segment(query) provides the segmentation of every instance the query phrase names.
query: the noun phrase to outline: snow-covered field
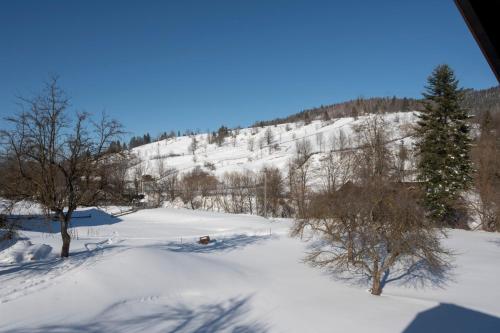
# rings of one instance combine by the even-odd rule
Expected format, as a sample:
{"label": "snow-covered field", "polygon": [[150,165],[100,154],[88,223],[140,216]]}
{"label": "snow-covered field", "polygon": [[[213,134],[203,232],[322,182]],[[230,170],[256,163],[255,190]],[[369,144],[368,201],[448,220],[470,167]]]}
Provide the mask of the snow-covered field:
{"label": "snow-covered field", "polygon": [[[207,134],[199,134],[195,136],[198,143],[198,148],[193,155],[190,151],[192,137],[184,136],[164,140],[137,147],[132,150],[141,162],[139,166],[143,174],[157,175],[158,171],[158,162],[162,160],[166,167],[175,168],[181,173],[191,170],[196,166],[204,167],[208,161],[215,167],[214,173],[219,176],[231,171],[258,171],[265,166],[273,166],[285,171],[288,163],[295,153],[296,149],[296,143],[305,140],[310,142],[313,152],[317,153],[313,159],[313,169],[321,154],[332,149],[332,137],[338,139],[342,132],[348,138],[353,139],[353,128],[364,123],[370,116],[363,116],[356,119],[349,117],[333,119],[328,121],[316,120],[307,125],[300,122],[261,127],[240,129],[233,137],[227,137],[221,147],[214,143],[209,144],[207,140]],[[416,120],[416,112],[399,112],[381,115],[388,133],[389,139],[397,143],[402,140],[408,148],[412,141],[408,136],[409,130]],[[269,145],[264,141],[267,129],[272,132],[272,143]]]}
{"label": "snow-covered field", "polygon": [[[167,208],[158,208],[138,212],[116,218],[96,209],[78,210],[73,223],[72,256],[64,261],[56,257],[61,243],[57,226],[30,220],[32,231],[23,230],[17,243],[6,244],[0,251],[0,331],[9,332],[407,332],[500,332],[500,234],[451,230],[445,244],[456,252],[454,267],[447,278],[422,286],[406,283],[394,276],[380,297],[369,295],[366,286],[336,279],[325,271],[309,267],[301,261],[308,244],[288,236],[290,220],[267,220],[261,217]],[[197,237],[209,235],[217,241],[205,246],[196,244]]]}

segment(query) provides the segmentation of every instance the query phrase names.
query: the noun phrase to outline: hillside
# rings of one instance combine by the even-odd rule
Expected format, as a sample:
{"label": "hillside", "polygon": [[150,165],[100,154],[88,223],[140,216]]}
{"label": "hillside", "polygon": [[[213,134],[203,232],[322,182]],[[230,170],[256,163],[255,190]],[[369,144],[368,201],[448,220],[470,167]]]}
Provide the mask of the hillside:
{"label": "hillside", "polygon": [[[141,162],[138,166],[142,169],[143,174],[157,175],[158,161],[162,161],[169,167],[176,168],[180,173],[185,172],[199,166],[213,172],[219,176],[226,172],[247,170],[256,172],[265,166],[273,166],[285,171],[287,164],[296,152],[296,143],[306,140],[310,142],[314,154],[312,168],[317,168],[319,159],[328,151],[336,148],[335,142],[342,136],[352,139],[355,127],[360,125],[373,116],[368,115],[356,118],[348,117],[329,120],[315,120],[308,124],[300,122],[246,128],[232,131],[233,135],[226,138],[223,144],[219,146],[215,143],[208,143],[207,134],[201,134],[172,138],[137,147],[132,150]],[[411,145],[410,131],[417,116],[412,112],[397,112],[382,115],[391,141],[395,143],[403,142],[407,146]],[[194,154],[189,150],[193,137],[198,141],[198,148]],[[265,136],[269,130],[272,134],[271,144],[267,144]],[[354,148],[352,141],[348,146]]]}
{"label": "hillside", "polygon": [[[421,100],[406,98],[377,98],[359,99],[310,109],[282,118],[266,121],[258,121],[252,127],[231,130],[229,135],[220,146],[214,143],[209,143],[209,134],[196,134],[172,137],[133,148],[132,152],[141,163],[136,165],[145,174],[156,175],[159,160],[168,167],[177,169],[181,173],[191,170],[197,166],[201,167],[220,176],[229,171],[257,171],[266,166],[274,166],[284,170],[296,151],[296,144],[304,140],[309,140],[315,154],[312,168],[317,168],[319,160],[324,153],[336,148],[332,146],[332,140],[338,139],[341,134],[352,140],[353,128],[363,123],[370,115],[378,114],[386,123],[390,140],[399,143],[401,139],[407,148],[411,146],[410,130],[416,119],[415,112],[422,108]],[[500,87],[493,87],[488,89],[478,90],[469,89],[464,91],[463,105],[477,118],[487,110],[500,113]],[[272,139],[269,145],[266,139],[266,131],[271,131]],[[191,146],[194,137],[197,143],[197,148],[193,154]]]}

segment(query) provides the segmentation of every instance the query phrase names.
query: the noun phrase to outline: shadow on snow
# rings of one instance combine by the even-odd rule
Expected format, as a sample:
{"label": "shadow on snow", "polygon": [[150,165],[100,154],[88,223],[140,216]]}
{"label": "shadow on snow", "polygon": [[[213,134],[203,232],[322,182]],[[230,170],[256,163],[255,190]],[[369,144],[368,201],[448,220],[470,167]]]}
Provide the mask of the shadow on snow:
{"label": "shadow on snow", "polygon": [[489,242],[496,245],[500,247],[500,239],[496,238],[494,239],[488,240],[488,242]]}
{"label": "shadow on snow", "polygon": [[131,331],[183,333],[183,332],[202,333],[227,332],[240,333],[263,333],[268,331],[267,325],[255,322],[250,322],[247,316],[249,309],[249,301],[251,297],[244,297],[232,298],[223,302],[202,305],[194,307],[182,304],[168,305],[135,301],[124,301],[116,303],[107,308],[95,317],[88,320],[84,323],[77,323],[50,325],[34,328],[9,330],[8,333],[35,332],[71,333],[82,332],[96,333],[101,332],[127,332]]}
{"label": "shadow on snow", "polygon": [[119,245],[106,245],[105,247],[97,246],[93,249],[84,249],[71,252],[68,258],[53,257],[48,259],[37,260],[18,263],[0,264],[0,281],[5,281],[5,278],[9,279],[9,276],[14,275],[13,278],[19,278],[19,274],[32,275],[45,274],[54,270],[74,267],[78,266],[92,258],[97,259],[98,256],[115,249],[120,249],[125,250],[126,248]]}
{"label": "shadow on snow", "polygon": [[405,329],[402,333],[421,333],[419,332],[434,333],[451,332],[458,333],[481,332],[500,332],[500,318],[452,304],[442,303],[437,306],[428,310],[420,312],[414,319]]}
{"label": "shadow on snow", "polygon": [[159,247],[165,250],[182,253],[206,253],[230,251],[246,247],[246,246],[264,241],[273,237],[268,235],[260,236],[256,235],[252,236],[243,234],[239,235],[227,236],[220,239],[216,239],[206,245],[199,244],[195,242],[188,242],[184,243],[176,242],[170,242],[166,244],[158,245],[154,245],[155,247]]}
{"label": "shadow on snow", "polygon": [[[449,262],[443,262],[440,267],[431,267],[425,259],[415,260],[408,258],[402,257],[397,265],[385,271],[382,276],[381,282],[382,288],[390,284],[420,288],[428,287],[437,288],[442,288],[446,287],[448,283],[454,281],[454,267],[452,263],[453,256],[449,256]],[[347,271],[333,266],[326,266],[325,270],[334,280],[341,281],[355,285],[362,286],[367,286],[371,281],[371,276],[364,270],[351,266],[351,270]],[[319,249],[324,248],[325,241],[317,241],[308,245],[308,248],[313,251]],[[384,261],[387,258],[382,257]]]}
{"label": "shadow on snow", "polygon": [[[96,208],[89,209],[81,210],[74,212],[70,223],[70,227],[92,227],[104,225],[109,225],[117,223],[121,221],[121,219]],[[27,216],[19,215],[10,215],[8,218],[17,223],[21,230],[49,233],[60,233],[60,225],[59,221],[50,219],[42,215]]]}
{"label": "shadow on snow", "polygon": [[431,268],[425,260],[419,260],[414,262],[404,262],[401,266],[394,269],[389,269],[385,271],[382,277],[381,284],[383,288],[390,283],[409,286],[417,288],[419,287],[423,288],[424,287],[444,288],[448,282],[453,281],[453,271],[454,266],[450,264],[443,264],[443,266],[439,268]]}

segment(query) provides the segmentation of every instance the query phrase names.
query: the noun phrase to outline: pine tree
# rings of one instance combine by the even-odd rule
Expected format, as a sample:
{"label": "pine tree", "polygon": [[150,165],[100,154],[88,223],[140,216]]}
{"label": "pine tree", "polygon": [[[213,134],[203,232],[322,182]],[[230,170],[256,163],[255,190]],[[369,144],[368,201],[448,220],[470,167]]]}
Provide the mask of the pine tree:
{"label": "pine tree", "polygon": [[462,191],[467,189],[471,183],[472,166],[470,158],[470,152],[471,140],[469,136],[470,128],[468,122],[469,116],[466,110],[459,105],[463,97],[463,90],[457,87],[459,83],[450,67],[446,65],[440,65],[434,69],[428,80],[426,91],[423,95],[425,99],[424,109],[419,116],[417,132],[418,136],[417,143],[419,157],[418,168],[418,179],[422,182],[424,190],[424,201],[432,217],[442,222],[450,219],[453,215],[453,208]]}

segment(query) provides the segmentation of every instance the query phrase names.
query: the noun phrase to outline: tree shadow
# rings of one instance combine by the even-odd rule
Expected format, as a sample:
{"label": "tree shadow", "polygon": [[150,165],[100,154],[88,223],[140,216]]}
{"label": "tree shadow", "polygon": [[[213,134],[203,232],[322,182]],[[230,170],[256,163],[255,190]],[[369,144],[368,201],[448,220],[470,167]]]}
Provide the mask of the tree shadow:
{"label": "tree shadow", "polygon": [[38,290],[42,290],[47,284],[61,277],[66,273],[82,266],[92,265],[96,263],[109,253],[119,251],[124,251],[129,248],[117,245],[109,245],[105,247],[97,247],[91,250],[83,250],[72,252],[70,257],[66,258],[62,258],[54,256],[46,259],[29,261],[25,262],[8,264],[0,264],[0,285],[3,285],[0,289],[0,302],[5,303],[13,300]]}
{"label": "tree shadow", "polygon": [[260,236],[256,235],[252,236],[242,234],[240,235],[235,235],[215,240],[205,245],[200,244],[196,242],[188,242],[184,243],[176,242],[170,242],[166,244],[156,245],[152,245],[155,247],[159,247],[165,250],[174,252],[185,253],[204,253],[221,252],[230,251],[243,248],[249,245],[259,243],[272,238],[273,236],[266,235],[264,236]]}
{"label": "tree shadow", "polygon": [[[95,208],[74,211],[70,224],[70,227],[91,227],[114,224],[123,220],[118,217],[116,217],[102,210]],[[48,233],[60,233],[60,224],[58,220],[49,219],[45,216],[41,215],[9,215],[8,219],[16,222],[21,230]]]}
{"label": "tree shadow", "polygon": [[500,318],[477,311],[452,304],[445,303],[441,303],[435,307],[417,314],[413,321],[406,327],[402,333],[418,333],[422,332],[431,333],[454,332],[455,333],[486,332],[500,332]]}
{"label": "tree shadow", "polygon": [[491,243],[492,243],[500,247],[500,239],[496,238],[497,239],[491,239],[487,241]]}
{"label": "tree shadow", "polygon": [[33,332],[38,333],[42,332],[65,333],[89,332],[93,333],[102,332],[159,332],[182,333],[186,332],[199,333],[229,332],[238,333],[264,333],[268,331],[268,326],[262,323],[251,322],[248,318],[250,296],[232,298],[225,301],[211,304],[205,304],[193,307],[185,304],[167,305],[155,301],[149,302],[143,300],[127,301],[118,302],[110,306],[96,316],[83,323],[75,323],[52,325],[26,329],[22,328],[4,331],[11,333]]}
{"label": "tree shadow", "polygon": [[1,252],[11,247],[16,244],[17,241],[23,240],[27,240],[28,239],[24,237],[20,237],[16,235],[10,239],[8,239],[0,240],[0,252]]}
{"label": "tree shadow", "polygon": [[11,275],[15,275],[14,278],[18,278],[21,273],[32,275],[41,274],[46,274],[46,273],[61,267],[75,266],[79,266],[87,260],[103,254],[112,250],[119,249],[125,250],[126,248],[119,245],[106,245],[108,246],[96,247],[93,249],[84,249],[71,252],[70,257],[66,258],[54,257],[48,259],[36,260],[18,263],[0,264],[0,282]]}
{"label": "tree shadow", "polygon": [[436,268],[429,265],[427,261],[422,259],[414,262],[407,262],[391,270],[389,269],[384,272],[381,283],[383,289],[388,283],[395,283],[399,285],[410,286],[416,288],[432,287],[435,288],[445,288],[449,282],[452,281],[454,276],[453,271],[454,266],[448,263],[444,263],[440,266]]}
{"label": "tree shadow", "polygon": [[[449,282],[454,282],[454,266],[452,262],[453,256],[457,254],[449,251],[449,254],[441,258],[442,262],[436,267],[429,264],[427,260],[423,259],[416,260],[410,257],[401,257],[396,265],[384,272],[382,276],[381,283],[382,289],[389,284],[417,288],[443,288],[447,286]],[[312,265],[322,267],[329,276],[334,280],[353,285],[365,287],[370,285],[372,278],[370,274],[364,269],[353,264],[340,266],[330,265],[315,265],[313,262]],[[312,254],[316,250],[324,248],[325,244],[329,246],[329,242],[322,240],[316,240],[307,245]],[[306,256],[304,262],[312,264]],[[329,252],[335,256],[335,248]],[[341,248],[339,252],[345,251]],[[382,256],[383,260],[387,258]]]}

